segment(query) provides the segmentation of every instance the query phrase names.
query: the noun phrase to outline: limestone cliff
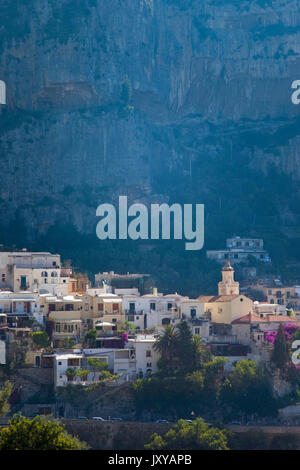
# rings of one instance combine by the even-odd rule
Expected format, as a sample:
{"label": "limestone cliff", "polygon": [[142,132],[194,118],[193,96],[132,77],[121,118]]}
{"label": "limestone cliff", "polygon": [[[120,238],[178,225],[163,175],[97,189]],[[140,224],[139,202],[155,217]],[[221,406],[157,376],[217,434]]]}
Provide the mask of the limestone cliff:
{"label": "limestone cliff", "polygon": [[[202,0],[31,0],[30,5],[24,0],[2,0],[0,8],[0,78],[7,82],[8,106],[0,111],[0,209],[2,226],[18,216],[29,228],[29,239],[35,239],[38,232],[46,232],[53,223],[72,223],[81,231],[94,233],[95,209],[99,203],[113,201],[121,194],[128,194],[131,200],[205,202],[214,238],[225,238],[218,235],[225,219],[230,224],[225,230],[264,232],[265,225],[279,227],[290,237],[298,237],[299,196],[297,186],[300,176],[298,124],[300,108],[291,103],[291,82],[300,78],[300,12],[297,0]],[[288,196],[293,191],[292,207]],[[233,213],[233,226],[229,221]]]}

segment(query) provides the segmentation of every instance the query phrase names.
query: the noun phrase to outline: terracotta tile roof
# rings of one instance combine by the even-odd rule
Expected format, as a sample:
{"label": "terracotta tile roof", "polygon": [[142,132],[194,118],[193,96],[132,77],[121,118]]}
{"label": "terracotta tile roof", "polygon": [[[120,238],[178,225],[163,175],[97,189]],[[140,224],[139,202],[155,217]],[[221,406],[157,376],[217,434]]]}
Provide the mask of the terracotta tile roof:
{"label": "terracotta tile roof", "polygon": [[265,322],[266,320],[260,317],[252,312],[247,313],[249,314],[243,316],[240,318],[233,321],[232,324],[242,324],[256,322]]}
{"label": "terracotta tile roof", "polygon": [[228,302],[233,300],[236,298],[240,297],[242,295],[223,295],[219,296],[201,296],[196,299],[198,300],[205,303],[222,302]]}
{"label": "terracotta tile roof", "polygon": [[269,314],[271,315],[266,315],[268,321],[273,322],[271,321],[278,322],[284,321],[289,322],[293,322],[298,321],[294,318],[292,318],[287,315],[283,315]]}
{"label": "terracotta tile roof", "polygon": [[260,322],[260,323],[281,322],[288,322],[288,323],[297,321],[297,320],[286,315],[277,315],[269,314],[262,318],[254,313],[252,312],[248,312],[250,313],[240,318],[233,321],[232,323],[235,324],[256,323]]}
{"label": "terracotta tile roof", "polygon": [[215,298],[215,296],[207,296],[201,295],[203,296],[200,296],[196,299],[199,301],[204,303],[208,303],[211,299]]}

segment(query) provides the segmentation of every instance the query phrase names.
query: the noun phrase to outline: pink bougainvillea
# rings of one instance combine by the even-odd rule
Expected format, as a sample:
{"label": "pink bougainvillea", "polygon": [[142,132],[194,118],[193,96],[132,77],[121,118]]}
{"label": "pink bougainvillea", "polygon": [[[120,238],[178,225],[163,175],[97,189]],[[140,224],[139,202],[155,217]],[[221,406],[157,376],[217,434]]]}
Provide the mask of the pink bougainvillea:
{"label": "pink bougainvillea", "polygon": [[[299,329],[299,327],[298,326],[291,323],[287,324],[284,324],[284,332],[287,339],[287,340],[291,340],[292,336],[292,335],[295,331]],[[273,345],[277,335],[277,331],[266,331],[264,337],[265,341],[271,342]]]}

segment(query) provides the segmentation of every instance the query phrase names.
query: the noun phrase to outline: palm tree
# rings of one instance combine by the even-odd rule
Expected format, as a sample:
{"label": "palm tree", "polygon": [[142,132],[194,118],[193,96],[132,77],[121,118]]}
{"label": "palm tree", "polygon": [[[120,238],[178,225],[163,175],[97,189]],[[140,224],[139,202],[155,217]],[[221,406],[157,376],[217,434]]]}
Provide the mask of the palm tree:
{"label": "palm tree", "polygon": [[167,363],[171,370],[173,369],[174,357],[177,344],[177,337],[178,335],[173,325],[166,325],[162,334],[152,348],[160,353],[162,360]]}

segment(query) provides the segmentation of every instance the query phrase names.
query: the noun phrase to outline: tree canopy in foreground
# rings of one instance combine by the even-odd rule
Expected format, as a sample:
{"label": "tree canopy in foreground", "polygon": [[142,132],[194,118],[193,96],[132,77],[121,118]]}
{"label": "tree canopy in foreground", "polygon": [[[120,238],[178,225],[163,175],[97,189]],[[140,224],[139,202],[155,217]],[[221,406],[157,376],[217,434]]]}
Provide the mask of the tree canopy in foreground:
{"label": "tree canopy in foreground", "polygon": [[40,416],[38,416],[32,419],[19,415],[15,415],[9,422],[9,426],[0,430],[0,450],[85,450],[89,448],[85,443],[67,433],[64,427],[57,422]]}
{"label": "tree canopy in foreground", "polygon": [[198,418],[191,422],[186,421],[182,419],[162,437],[156,433],[151,436],[151,442],[145,445],[145,449],[156,450],[164,449],[171,450],[229,450],[228,441],[230,434],[227,430],[214,427],[208,424],[201,418]]}

